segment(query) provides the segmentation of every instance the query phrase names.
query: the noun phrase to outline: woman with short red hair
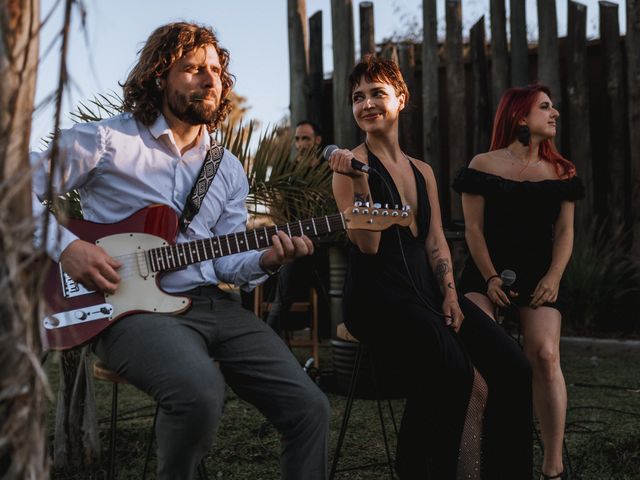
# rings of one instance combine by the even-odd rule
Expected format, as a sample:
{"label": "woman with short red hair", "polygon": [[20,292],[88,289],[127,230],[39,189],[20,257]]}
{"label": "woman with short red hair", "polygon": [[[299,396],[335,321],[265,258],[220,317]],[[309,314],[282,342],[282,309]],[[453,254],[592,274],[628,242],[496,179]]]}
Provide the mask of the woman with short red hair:
{"label": "woman with short red hair", "polygon": [[[559,360],[559,346],[561,319],[566,303],[559,284],[572,253],[574,208],[575,201],[583,196],[583,188],[573,164],[561,156],[553,144],[559,113],[553,106],[548,87],[537,84],[522,88],[511,88],[504,93],[497,110],[490,151],[474,157],[468,167],[460,170],[452,188],[461,193],[465,222],[465,235],[470,253],[459,288],[489,315],[493,316],[496,306],[517,305],[522,327],[525,352],[532,366],[534,407],[540,424],[544,449],[541,479],[563,479],[562,447],[567,403],[566,388]],[[516,272],[518,282],[505,294],[500,273],[507,268]]]}

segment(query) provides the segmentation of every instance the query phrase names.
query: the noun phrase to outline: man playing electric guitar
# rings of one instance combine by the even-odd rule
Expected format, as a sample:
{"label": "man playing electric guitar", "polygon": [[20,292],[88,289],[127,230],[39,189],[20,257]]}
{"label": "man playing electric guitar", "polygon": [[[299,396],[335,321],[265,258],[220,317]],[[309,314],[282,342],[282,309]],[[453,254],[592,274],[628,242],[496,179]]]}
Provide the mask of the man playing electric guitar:
{"label": "man playing electric guitar", "polygon": [[[250,291],[281,265],[313,252],[313,244],[306,235],[290,236],[280,231],[270,239],[273,246],[260,252],[255,250],[191,264],[163,275],[159,284],[164,291],[189,297],[192,307],[181,313],[137,313],[124,317],[103,331],[94,343],[94,351],[108,367],[151,396],[161,405],[156,430],[158,449],[158,479],[192,479],[196,467],[213,442],[221,414],[226,381],[240,397],[256,405],[282,434],[282,479],[325,479],[329,407],[326,397],[307,376],[275,333],[216,286],[227,281]],[[61,134],[59,144],[63,168],[52,176],[56,194],[78,188],[85,220],[103,224],[116,223],[153,204],[165,204],[180,215],[192,193],[203,193],[201,188],[193,188],[208,154],[212,159],[202,179],[214,178],[205,194],[188,206],[193,217],[186,216],[176,240],[183,242],[244,231],[247,214],[244,204],[248,191],[247,179],[239,161],[227,151],[212,144],[208,133],[218,127],[230,110],[228,97],[234,80],[228,70],[229,52],[220,46],[211,28],[186,23],[174,23],[158,28],[147,41],[123,87],[125,113],[100,122],[79,124]],[[105,302],[124,282],[126,258],[112,258],[104,249],[54,224],[46,240],[51,259],[58,261],[70,279],[104,294]],[[37,166],[33,190],[40,200],[44,199],[49,173],[48,152],[32,156]],[[163,252],[155,264],[171,263],[172,257]],[[200,252],[183,250],[180,255],[200,256]],[[110,313],[110,306],[98,308]],[[78,318],[88,313],[76,311]]]}

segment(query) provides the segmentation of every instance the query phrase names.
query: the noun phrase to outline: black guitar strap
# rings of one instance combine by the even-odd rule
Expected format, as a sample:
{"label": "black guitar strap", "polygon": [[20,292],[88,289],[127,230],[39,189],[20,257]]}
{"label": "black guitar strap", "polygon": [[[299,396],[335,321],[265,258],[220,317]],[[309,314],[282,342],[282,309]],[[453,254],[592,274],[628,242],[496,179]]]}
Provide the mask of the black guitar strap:
{"label": "black guitar strap", "polygon": [[179,226],[182,233],[186,232],[188,227],[199,210],[210,186],[216,175],[224,153],[224,148],[220,146],[214,141],[213,137],[210,137],[211,145],[205,157],[202,167],[187,199],[181,216],[179,220]]}

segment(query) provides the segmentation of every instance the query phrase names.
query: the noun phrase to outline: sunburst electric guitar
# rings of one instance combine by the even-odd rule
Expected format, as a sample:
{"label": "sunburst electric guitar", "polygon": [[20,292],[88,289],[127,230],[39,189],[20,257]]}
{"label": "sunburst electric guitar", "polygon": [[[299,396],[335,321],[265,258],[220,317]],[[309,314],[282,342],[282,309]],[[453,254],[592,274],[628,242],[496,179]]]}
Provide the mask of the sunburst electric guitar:
{"label": "sunburst electric guitar", "polygon": [[390,209],[378,207],[355,206],[341,213],[216,237],[176,244],[175,240],[178,229],[178,217],[171,208],[163,205],[155,205],[141,210],[123,221],[113,224],[101,224],[79,220],[71,221],[67,228],[83,240],[93,242],[123,264],[118,271],[121,281],[114,295],[90,290],[69,277],[59,264],[52,262],[45,283],[45,297],[49,313],[43,320],[49,347],[54,350],[65,350],[88,342],[121,318],[134,313],[149,312],[178,313],[190,308],[190,298],[166,293],[159,288],[158,281],[162,273],[184,267],[188,265],[246,251],[270,247],[272,235],[281,229],[292,236],[318,236],[345,229],[383,230],[393,225],[409,226],[413,215],[406,209]]}

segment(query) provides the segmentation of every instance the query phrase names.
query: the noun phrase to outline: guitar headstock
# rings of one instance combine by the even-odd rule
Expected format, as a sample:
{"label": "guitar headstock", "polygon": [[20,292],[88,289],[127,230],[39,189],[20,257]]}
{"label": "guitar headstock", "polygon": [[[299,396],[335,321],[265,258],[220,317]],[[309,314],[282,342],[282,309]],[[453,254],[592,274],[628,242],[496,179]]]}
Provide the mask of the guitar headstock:
{"label": "guitar headstock", "polygon": [[413,220],[413,214],[409,206],[405,206],[400,209],[394,209],[383,207],[379,204],[373,204],[373,206],[357,202],[353,206],[346,209],[343,213],[347,230],[356,229],[374,231],[382,231],[394,225],[409,226]]}

